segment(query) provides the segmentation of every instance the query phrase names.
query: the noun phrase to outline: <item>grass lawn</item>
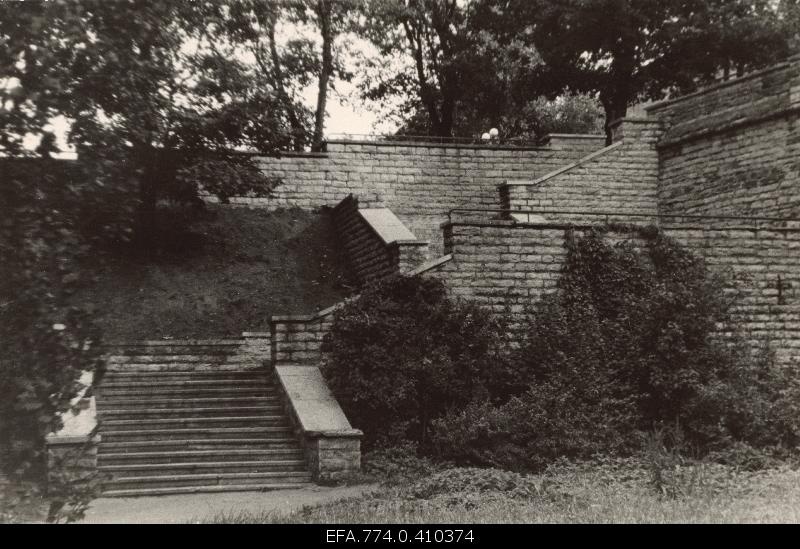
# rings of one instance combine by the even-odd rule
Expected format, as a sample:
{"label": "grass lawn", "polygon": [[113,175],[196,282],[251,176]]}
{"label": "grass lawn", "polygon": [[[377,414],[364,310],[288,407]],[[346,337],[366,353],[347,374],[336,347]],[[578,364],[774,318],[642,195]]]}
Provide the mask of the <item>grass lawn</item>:
{"label": "grass lawn", "polygon": [[[800,471],[787,466],[755,472],[738,472],[731,468],[715,465],[700,465],[683,469],[674,484],[680,493],[676,498],[660,495],[650,482],[648,470],[634,464],[619,466],[600,463],[555,467],[541,475],[514,478],[514,473],[469,469],[443,471],[419,482],[409,481],[386,487],[367,496],[310,507],[295,512],[231,513],[208,517],[203,522],[218,523],[796,523],[800,522]],[[497,474],[507,479],[498,483],[492,480]]]}
{"label": "grass lawn", "polygon": [[268,331],[270,314],[308,314],[327,307],[353,293],[353,283],[348,277],[328,213],[289,209],[273,212],[264,210],[209,205],[207,212],[187,226],[162,211],[159,226],[159,247],[147,254],[122,248],[112,250],[91,267],[96,277],[74,296],[76,304],[93,311],[107,342],[141,339],[225,337],[238,337],[242,331]]}

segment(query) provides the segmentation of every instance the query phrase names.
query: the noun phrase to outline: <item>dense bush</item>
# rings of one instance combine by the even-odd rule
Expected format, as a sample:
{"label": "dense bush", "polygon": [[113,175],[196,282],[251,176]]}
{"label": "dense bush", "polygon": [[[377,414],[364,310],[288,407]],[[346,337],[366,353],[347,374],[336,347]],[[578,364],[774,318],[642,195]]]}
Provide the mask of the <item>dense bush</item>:
{"label": "dense bush", "polygon": [[323,370],[331,388],[353,424],[365,432],[365,447],[408,440],[426,445],[430,423],[452,409],[460,409],[476,399],[493,401],[506,399],[519,382],[505,352],[507,331],[502,321],[475,305],[448,299],[444,285],[439,280],[416,277],[398,277],[371,287],[336,313],[331,334],[324,346],[330,356]]}
{"label": "dense bush", "polygon": [[[543,299],[533,312],[528,338],[519,359],[529,382],[528,392],[500,405],[478,401],[435,422],[435,443],[441,455],[458,461],[523,469],[538,469],[557,456],[584,458],[597,452],[625,453],[643,448],[644,433],[663,425],[681,431],[688,445],[701,453],[723,449],[735,443],[753,446],[784,445],[792,447],[798,443],[798,406],[787,377],[772,365],[768,353],[754,353],[730,324],[731,299],[725,295],[721,279],[709,273],[702,260],[655,230],[642,231],[642,238],[608,244],[602,230],[571,241],[557,292]],[[733,335],[725,338],[714,336],[719,326],[727,326]]]}
{"label": "dense bush", "polygon": [[32,476],[40,479],[44,463],[45,435],[61,426],[60,414],[70,409],[72,400],[83,387],[79,381],[83,371],[92,371],[101,366],[98,345],[101,334],[85,311],[69,305],[69,298],[86,274],[78,260],[89,251],[87,240],[81,233],[80,205],[85,197],[82,190],[56,178],[53,170],[42,170],[38,178],[23,178],[10,169],[0,183],[0,201],[5,209],[0,220],[0,466],[11,477]]}

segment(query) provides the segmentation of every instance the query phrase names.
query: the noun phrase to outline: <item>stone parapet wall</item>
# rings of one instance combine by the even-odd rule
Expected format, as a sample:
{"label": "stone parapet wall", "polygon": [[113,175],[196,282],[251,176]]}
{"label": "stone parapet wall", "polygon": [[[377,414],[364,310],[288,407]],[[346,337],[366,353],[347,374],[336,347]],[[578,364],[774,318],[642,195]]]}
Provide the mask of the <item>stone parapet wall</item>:
{"label": "stone parapet wall", "polygon": [[609,146],[593,152],[571,163],[531,181],[514,180],[506,182],[499,187],[502,208],[513,211],[542,211],[545,220],[552,222],[579,222],[585,220],[579,215],[563,212],[615,212],[615,217],[609,221],[622,221],[629,220],[626,214],[638,216],[656,216],[658,209],[657,199],[658,177],[658,154],[655,146],[661,134],[661,126],[659,120],[643,119],[622,119],[612,126],[615,142]]}
{"label": "stone parapet wall", "polygon": [[340,480],[359,471],[361,462],[360,443],[363,434],[360,430],[352,428],[339,405],[327,386],[318,366],[276,366],[273,371],[284,396],[284,404],[296,433],[300,437],[311,472],[315,481]]}
{"label": "stone parapet wall", "polygon": [[306,365],[319,366],[322,362],[323,357],[321,349],[324,337],[330,330],[333,322],[333,313],[337,305],[314,315],[273,316],[270,320],[271,340],[271,357],[273,366],[302,366]]}
{"label": "stone parapet wall", "polygon": [[389,207],[420,240],[430,241],[432,256],[441,255],[441,234],[437,226],[444,220],[449,209],[461,206],[495,208],[500,205],[496,187],[507,179],[534,179],[583,156],[592,149],[602,147],[602,136],[569,136],[557,135],[550,138],[551,144],[539,147],[517,147],[497,145],[465,145],[379,141],[371,142],[329,141],[324,153],[286,154],[280,157],[261,157],[257,159],[265,174],[281,178],[284,182],[276,188],[271,198],[232,198],[231,203],[266,208],[295,207],[314,209],[324,206],[333,206],[351,194],[358,197],[361,207]]}
{"label": "stone parapet wall", "polygon": [[700,214],[787,217],[800,217],[800,55],[761,71],[709,87],[692,94],[655,104],[646,108],[649,115],[662,121],[666,132],[659,143],[660,163],[659,204],[661,213],[695,213]]}

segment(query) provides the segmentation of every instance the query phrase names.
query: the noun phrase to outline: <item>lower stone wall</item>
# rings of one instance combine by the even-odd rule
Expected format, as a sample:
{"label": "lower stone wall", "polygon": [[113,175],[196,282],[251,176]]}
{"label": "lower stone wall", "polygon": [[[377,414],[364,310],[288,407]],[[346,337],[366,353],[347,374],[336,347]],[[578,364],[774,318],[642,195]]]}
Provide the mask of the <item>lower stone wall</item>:
{"label": "lower stone wall", "polygon": [[[738,292],[736,315],[754,344],[770,341],[780,364],[800,364],[800,229],[697,226],[664,226],[666,233],[704,257],[710,268],[725,275],[730,284],[729,291]],[[449,223],[444,226],[446,248],[454,258],[436,269],[433,274],[444,279],[453,295],[473,300],[499,313],[508,312],[523,320],[525,311],[546,293],[554,291],[566,256],[565,239],[571,229],[580,234],[591,227],[549,224],[534,224],[488,220],[483,223]]]}
{"label": "lower stone wall", "polygon": [[324,336],[330,331],[333,320],[333,312],[338,306],[333,306],[314,315],[273,316],[270,321],[271,339],[271,357],[273,366],[319,366],[323,357],[321,349]]}

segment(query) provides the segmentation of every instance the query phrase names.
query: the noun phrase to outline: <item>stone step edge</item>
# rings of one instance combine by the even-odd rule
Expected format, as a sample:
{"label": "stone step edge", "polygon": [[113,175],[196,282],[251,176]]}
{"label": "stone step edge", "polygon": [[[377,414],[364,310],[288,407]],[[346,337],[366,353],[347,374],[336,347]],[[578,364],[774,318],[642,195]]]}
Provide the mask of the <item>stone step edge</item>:
{"label": "stone step edge", "polygon": [[115,431],[113,430],[101,429],[101,436],[111,436],[128,435],[133,434],[151,436],[155,434],[186,434],[193,433],[197,434],[210,433],[218,433],[222,432],[229,433],[254,433],[258,432],[277,433],[293,432],[291,427],[266,426],[264,427],[236,427],[204,428],[148,429]]}
{"label": "stone step edge", "polygon": [[[280,397],[276,395],[275,396],[251,397],[219,397],[197,398],[174,398],[150,399],[143,401],[140,399],[113,399],[114,403],[118,405],[125,404],[140,404],[144,406],[151,406],[157,404],[172,404],[195,403],[201,402],[211,404],[217,404],[234,403],[244,401],[261,401],[265,404],[274,401],[281,401]],[[104,401],[111,399],[103,399]]]}
{"label": "stone step edge", "polygon": [[246,416],[229,416],[207,417],[172,418],[166,419],[148,419],[126,420],[108,420],[104,422],[104,425],[109,427],[127,425],[131,425],[141,423],[154,424],[156,425],[174,423],[182,423],[194,421],[201,423],[224,422],[247,421],[257,421],[287,419],[285,414],[276,414],[272,415]]}
{"label": "stone step edge", "polygon": [[[299,442],[292,434],[283,439],[267,439],[261,438],[239,439],[188,439],[166,440],[123,442],[100,442],[98,455],[102,455],[103,449],[122,448],[141,446],[155,447],[164,446],[183,446],[200,445],[221,446],[243,444],[293,444],[302,449]],[[179,452],[184,450],[176,450]]]}
{"label": "stone step edge", "polygon": [[98,411],[98,416],[137,415],[149,415],[158,414],[167,415],[179,413],[194,413],[246,411],[258,412],[261,411],[283,411],[281,404],[275,404],[271,406],[267,405],[253,406],[228,406],[206,407],[162,408],[120,408],[104,406],[102,411]]}
{"label": "stone step edge", "polygon": [[264,455],[268,456],[277,455],[284,455],[288,453],[302,453],[302,448],[289,448],[280,450],[272,449],[231,449],[209,450],[184,450],[152,452],[146,452],[110,453],[98,452],[98,457],[105,459],[139,459],[169,457],[192,457],[226,455]]}
{"label": "stone step edge", "polygon": [[[147,475],[132,477],[115,476],[107,482],[121,483],[126,482],[163,482],[167,480],[177,481],[188,480],[200,480],[242,478],[277,477],[302,477],[311,476],[307,469],[300,471],[252,471],[236,473],[231,472],[225,473],[167,473],[163,475]],[[97,470],[101,473],[112,473],[116,471],[123,473],[127,471],[145,469],[143,470],[162,471],[166,468],[161,466],[105,465],[98,466]],[[257,466],[265,464],[257,461]],[[182,467],[172,467],[172,469],[179,469]],[[222,470],[227,467],[218,467]],[[162,464],[166,465],[175,465],[177,464]]]}
{"label": "stone step edge", "polygon": [[219,394],[217,393],[229,394],[233,391],[241,397],[241,393],[256,393],[265,397],[274,396],[268,393],[273,392],[278,388],[274,387],[250,388],[246,387],[224,388],[193,388],[185,390],[174,388],[161,391],[139,391],[118,389],[110,394],[104,394],[101,389],[98,399],[103,400],[109,400],[113,397],[138,396],[153,396],[157,397],[169,395],[187,395],[210,394]]}
{"label": "stone step edge", "polygon": [[[232,338],[189,339],[175,339],[143,340],[111,341],[103,343],[100,347],[105,348],[133,347],[150,346],[187,345],[187,346],[200,345],[212,346],[223,345],[240,345],[245,343],[247,339],[240,337]],[[252,335],[249,331],[247,334]]]}
{"label": "stone step edge", "polygon": [[121,389],[138,387],[145,388],[174,387],[214,387],[231,385],[255,388],[264,388],[277,387],[272,381],[266,379],[246,380],[238,380],[234,379],[222,380],[173,380],[151,381],[133,381],[100,383],[100,389]]}
{"label": "stone step edge", "polygon": [[252,376],[256,374],[260,374],[269,375],[271,371],[263,367],[253,368],[245,368],[238,370],[213,371],[203,370],[200,371],[189,369],[183,372],[174,370],[166,370],[150,371],[146,370],[136,371],[130,371],[125,369],[119,370],[106,370],[106,376],[112,373],[115,377],[128,375],[137,377],[142,376],[147,376],[164,377],[177,375],[198,376],[202,377],[216,375],[226,375],[224,376],[239,375]]}
{"label": "stone step edge", "polygon": [[236,485],[220,485],[194,486],[167,488],[154,488],[111,490],[102,491],[102,497],[139,497],[167,495],[220,492],[243,492],[247,491],[262,492],[277,490],[299,489],[307,486],[314,485],[309,481],[298,481],[300,482],[288,483],[252,484]]}

